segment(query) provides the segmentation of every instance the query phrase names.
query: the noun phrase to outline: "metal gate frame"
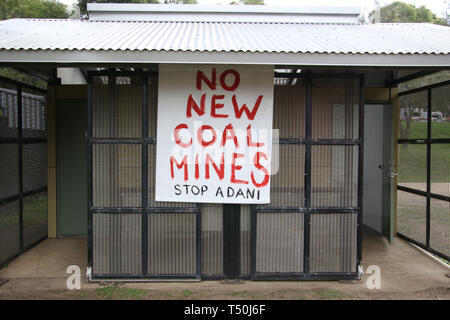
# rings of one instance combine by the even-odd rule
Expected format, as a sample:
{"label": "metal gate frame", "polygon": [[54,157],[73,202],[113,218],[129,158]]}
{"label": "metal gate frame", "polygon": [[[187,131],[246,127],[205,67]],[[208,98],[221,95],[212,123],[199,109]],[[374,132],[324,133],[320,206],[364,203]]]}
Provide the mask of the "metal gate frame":
{"label": "metal gate frame", "polygon": [[450,262],[450,256],[438,251],[430,246],[431,222],[431,199],[435,199],[450,202],[450,197],[444,195],[436,194],[431,192],[431,148],[432,144],[450,144],[450,138],[443,138],[433,139],[431,131],[432,121],[432,89],[450,85],[450,80],[445,81],[412,89],[398,93],[399,97],[425,91],[427,95],[427,135],[426,139],[397,139],[398,144],[417,144],[426,145],[426,177],[426,191],[423,191],[409,187],[403,186],[397,184],[397,190],[425,197],[426,199],[426,210],[425,214],[426,220],[426,236],[425,243],[415,240],[397,231],[398,236]]}
{"label": "metal gate frame", "polygon": [[[104,71],[94,71],[88,72],[88,131],[87,135],[88,159],[88,266],[93,267],[93,215],[97,213],[108,213],[112,214],[127,213],[137,213],[141,215],[142,219],[141,227],[142,237],[141,242],[142,258],[141,275],[110,274],[92,274],[93,279],[200,279],[201,255],[201,210],[199,206],[192,208],[171,208],[161,207],[153,208],[148,206],[148,146],[156,143],[156,139],[149,137],[148,108],[148,86],[150,77],[157,77],[158,72],[129,71],[117,71],[108,70]],[[94,144],[130,144],[141,145],[141,207],[135,208],[113,207],[101,208],[93,206],[93,165],[92,152]],[[139,77],[142,81],[142,107],[141,112],[142,130],[140,138],[94,138],[93,133],[92,78],[101,76],[116,77],[130,76],[131,77]],[[148,274],[148,217],[152,214],[165,214],[169,213],[196,213],[196,274],[162,274],[160,275]]]}
{"label": "metal gate frame", "polygon": [[[304,206],[274,207],[269,206],[260,208],[254,205],[252,206],[251,217],[252,246],[251,275],[251,280],[346,280],[357,279],[359,275],[359,268],[361,264],[362,254],[362,213],[363,171],[364,115],[364,75],[345,73],[341,74],[337,73],[325,73],[315,74],[306,72],[305,74],[297,74],[275,73],[275,77],[284,78],[296,79],[304,78],[306,85],[305,135],[305,139],[282,138],[278,139],[280,144],[292,144],[305,146],[305,155]],[[342,146],[358,146],[358,172],[357,203],[357,207],[312,207],[311,202],[311,156],[312,146],[319,146],[317,145]],[[295,212],[304,214],[304,225],[303,272],[299,273],[261,273],[256,271],[256,255],[257,221],[258,214],[263,214],[266,212]],[[358,139],[312,139],[312,83],[313,79],[352,79],[359,80],[359,118]],[[317,273],[310,272],[310,265],[311,215],[317,213],[325,214],[330,213],[356,213],[357,217],[356,272],[346,273],[339,272]]]}
{"label": "metal gate frame", "polygon": [[6,265],[26,250],[34,246],[44,240],[48,237],[47,233],[40,238],[36,239],[26,246],[24,244],[24,221],[23,217],[24,207],[24,201],[25,197],[47,191],[47,185],[28,191],[24,191],[24,181],[23,146],[26,144],[47,144],[47,135],[44,137],[23,137],[23,119],[22,115],[23,111],[23,88],[46,96],[48,92],[47,90],[28,84],[18,81],[0,76],[0,82],[9,84],[15,87],[17,91],[17,117],[18,133],[17,137],[0,137],[0,144],[12,144],[18,146],[18,184],[19,188],[17,193],[7,197],[0,199],[0,205],[4,205],[15,201],[19,201],[19,250],[5,261],[0,261],[0,266]]}
{"label": "metal gate frame", "polygon": [[[305,118],[306,130],[304,139],[280,139],[280,144],[297,144],[305,146],[305,206],[291,207],[273,207],[259,208],[255,205],[251,205],[251,270],[250,275],[239,274],[236,278],[256,280],[333,280],[354,279],[358,278],[362,252],[362,205],[364,109],[364,76],[350,73],[314,74],[310,73],[302,74],[279,74],[275,73],[275,77],[292,78],[306,78],[306,111]],[[157,77],[158,72],[128,71],[119,71],[105,70],[88,72],[88,130],[87,134],[88,188],[88,267],[93,268],[93,215],[97,213],[138,213],[142,215],[142,273],[138,275],[110,274],[92,274],[92,278],[97,279],[224,279],[226,275],[220,276],[208,276],[202,275],[201,268],[201,203],[192,208],[148,208],[148,161],[147,146],[156,143],[156,139],[148,137],[148,80],[150,76]],[[142,146],[142,178],[141,182],[142,208],[99,208],[93,207],[93,169],[92,148],[94,144],[138,144]],[[92,134],[93,117],[92,106],[92,79],[99,76],[128,76],[141,77],[143,89],[142,106],[142,138],[131,139],[117,138],[94,138]],[[160,213],[196,213],[196,274],[154,275],[147,275],[148,265],[148,215]],[[256,231],[257,215],[266,211],[277,212],[295,212],[304,213],[305,236],[304,243],[304,264],[302,273],[273,273],[265,274],[256,272]],[[323,145],[358,146],[358,174],[357,207],[311,207],[311,148],[316,145]],[[312,103],[312,80],[317,78],[328,79],[359,79],[359,122],[358,139],[313,139],[311,135]],[[356,272],[346,273],[310,273],[309,268],[310,222],[311,215],[316,213],[357,213]],[[239,264],[239,261],[228,262],[224,260],[224,270],[232,264]],[[236,211],[241,206],[236,206]],[[236,241],[238,247],[239,241]]]}

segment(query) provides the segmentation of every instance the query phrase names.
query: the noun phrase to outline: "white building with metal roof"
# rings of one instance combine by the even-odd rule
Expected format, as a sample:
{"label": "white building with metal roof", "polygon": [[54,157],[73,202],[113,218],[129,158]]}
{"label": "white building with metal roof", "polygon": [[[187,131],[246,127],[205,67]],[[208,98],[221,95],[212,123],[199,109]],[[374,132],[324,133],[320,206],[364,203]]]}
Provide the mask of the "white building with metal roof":
{"label": "white building with metal roof", "polygon": [[[449,254],[446,242],[435,245],[433,241],[449,235],[430,237],[430,217],[435,201],[450,202],[450,195],[437,191],[434,180],[416,181],[421,164],[406,164],[415,157],[398,150],[398,144],[420,145],[430,175],[431,160],[447,154],[432,155],[431,143],[448,144],[450,137],[432,138],[431,112],[441,112],[446,119],[450,97],[449,78],[399,93],[398,85],[450,68],[450,27],[416,23],[358,24],[359,8],[331,7],[217,6],[89,3],[87,19],[13,19],[0,22],[0,66],[16,68],[48,81],[48,237],[86,236],[88,244],[87,262],[89,279],[251,279],[326,280],[361,278],[363,256],[363,225],[385,235],[390,242],[398,234],[446,258]],[[416,137],[406,109],[428,108],[427,136]],[[417,224],[409,214],[413,197],[420,197],[424,216],[429,218],[417,233],[411,232]],[[4,143],[43,143],[42,138],[21,137],[0,137]],[[19,110],[24,83],[11,82],[17,98],[10,109]],[[218,159],[198,151],[218,144]],[[0,203],[22,199],[0,194]],[[271,134],[254,136],[256,130],[263,129]],[[232,145],[232,156],[227,157],[225,145]],[[449,186],[445,176],[438,186]],[[448,122],[434,122],[445,129]],[[428,230],[423,241],[421,230]],[[2,128],[11,133],[16,128]]]}

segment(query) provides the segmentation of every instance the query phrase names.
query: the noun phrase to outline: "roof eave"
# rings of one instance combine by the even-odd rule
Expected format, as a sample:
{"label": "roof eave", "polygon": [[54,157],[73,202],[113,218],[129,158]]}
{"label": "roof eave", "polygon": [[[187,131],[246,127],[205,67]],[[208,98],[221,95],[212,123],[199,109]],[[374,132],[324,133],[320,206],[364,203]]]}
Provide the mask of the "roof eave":
{"label": "roof eave", "polygon": [[217,52],[183,51],[149,51],[81,50],[0,50],[0,63],[13,64],[25,64],[36,63],[66,65],[87,64],[140,64],[163,63],[199,63],[222,64],[259,64],[282,65],[318,66],[340,67],[344,66],[351,67],[419,67],[450,68],[450,55],[446,54],[348,54],[326,53],[275,53],[263,52],[259,53],[251,52]]}

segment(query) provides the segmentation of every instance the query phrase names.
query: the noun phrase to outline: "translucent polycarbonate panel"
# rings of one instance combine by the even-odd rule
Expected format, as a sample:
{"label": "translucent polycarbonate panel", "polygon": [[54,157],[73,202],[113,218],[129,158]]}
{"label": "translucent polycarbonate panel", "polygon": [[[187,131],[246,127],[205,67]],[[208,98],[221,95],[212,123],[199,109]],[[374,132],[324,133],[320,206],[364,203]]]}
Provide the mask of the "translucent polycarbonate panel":
{"label": "translucent polycarbonate panel", "polygon": [[427,171],[427,146],[424,144],[398,144],[398,185],[407,187],[423,191],[426,191]]}
{"label": "translucent polycarbonate panel", "polygon": [[111,214],[95,213],[93,217],[93,273],[96,275],[141,275],[142,266],[141,223],[141,215],[128,213],[120,214]]}
{"label": "translucent polycarbonate panel", "polygon": [[450,201],[445,201],[432,198],[430,204],[430,247],[450,257]]}
{"label": "translucent polycarbonate panel", "polygon": [[359,81],[352,79],[313,79],[312,86],[312,138],[321,139],[357,139],[359,136]]}
{"label": "translucent polycarbonate panel", "polygon": [[204,204],[202,207],[202,228],[201,232],[202,242],[202,275],[223,275],[223,205],[219,204]]}
{"label": "translucent polycarbonate panel", "polygon": [[[286,144],[279,145],[278,171],[271,176],[271,182],[270,206],[304,206],[304,161],[305,157],[304,153],[305,147],[302,145]],[[274,153],[273,156],[277,156]],[[272,161],[277,161],[273,159]]]}
{"label": "translucent polycarbonate panel", "polygon": [[426,244],[426,197],[398,190],[397,193],[397,231],[406,236],[423,244]]}
{"label": "translucent polycarbonate panel", "polygon": [[22,146],[23,158],[23,188],[25,192],[31,190],[47,186],[47,144],[43,143],[39,144],[25,144]]}
{"label": "translucent polycarbonate panel", "polygon": [[311,220],[310,259],[310,272],[356,272],[357,234],[357,213],[336,213],[322,214],[318,213],[311,215]]}
{"label": "translucent polycarbonate panel", "polygon": [[47,192],[42,192],[25,197],[24,198],[23,221],[23,237],[24,247],[26,247],[45,237],[46,237],[48,229],[47,216],[48,211],[47,196]]}
{"label": "translucent polycarbonate panel", "polygon": [[427,139],[427,116],[428,102],[427,89],[416,93],[404,95],[399,97],[399,118],[398,139]]}
{"label": "translucent polycarbonate panel", "polygon": [[24,137],[41,138],[45,138],[47,133],[46,128],[46,101],[45,96],[31,92],[23,91],[22,96],[22,133]]}
{"label": "translucent polycarbonate panel", "polygon": [[241,205],[240,208],[240,249],[241,255],[240,253],[241,275],[249,275],[251,271],[251,209],[250,205]]}
{"label": "translucent polycarbonate panel", "polygon": [[196,214],[190,213],[159,213],[157,214],[149,214],[148,219],[149,232],[148,237],[148,272],[150,275],[185,274],[196,274]]}
{"label": "translucent polycarbonate panel", "polygon": [[19,144],[0,144],[0,199],[8,197],[19,193]]}
{"label": "translucent polycarbonate panel", "polygon": [[0,137],[18,137],[18,112],[17,95],[17,91],[16,87],[6,83],[0,81]]}
{"label": "translucent polycarbonate panel", "polygon": [[156,138],[157,118],[157,114],[158,92],[158,82],[156,77],[150,77],[149,79],[148,92],[148,127],[149,131],[148,134],[150,138]]}
{"label": "translucent polycarbonate panel", "polygon": [[[280,138],[305,138],[305,105],[306,101],[305,94],[306,90],[302,81],[297,81],[296,79],[288,80],[288,84],[284,85],[274,85],[273,120],[273,129],[278,129]],[[296,84],[292,85],[292,80],[295,80]]]}
{"label": "translucent polycarbonate panel", "polygon": [[431,133],[431,137],[434,139],[450,139],[450,108],[449,110],[450,103],[450,85],[445,85],[447,86],[438,87],[431,90],[431,114],[432,118]]}
{"label": "translucent polycarbonate panel", "polygon": [[431,193],[433,193],[450,197],[450,144],[432,144],[431,147]]}
{"label": "translucent polycarbonate panel", "polygon": [[0,205],[0,264],[5,262],[16,254],[20,252],[19,217],[19,201],[14,201],[9,203]]}
{"label": "translucent polycarbonate panel", "polygon": [[157,207],[184,208],[182,207],[190,208],[198,206],[194,203],[174,202],[163,202],[155,200],[155,193],[156,171],[156,144],[150,144],[148,147],[148,192],[149,190],[148,199],[148,207]]}
{"label": "translucent polycarbonate panel", "polygon": [[304,214],[297,212],[272,212],[268,213],[260,213],[257,215],[256,246],[256,272],[263,273],[277,273],[286,272],[299,273],[303,271],[303,258],[304,252],[303,248],[304,238]]}
{"label": "translucent polycarbonate panel", "polygon": [[92,92],[93,138],[138,138],[142,136],[142,107],[143,99],[141,79],[138,77],[109,77],[106,84],[101,83],[100,78],[92,84]]}
{"label": "translucent polycarbonate panel", "polygon": [[311,160],[312,164],[311,175],[311,206],[340,207],[357,206],[358,176],[358,146],[335,146],[312,146],[312,151]]}
{"label": "translucent polycarbonate panel", "polygon": [[124,145],[97,144],[93,146],[93,203],[94,207],[141,207],[141,146],[132,144]]}

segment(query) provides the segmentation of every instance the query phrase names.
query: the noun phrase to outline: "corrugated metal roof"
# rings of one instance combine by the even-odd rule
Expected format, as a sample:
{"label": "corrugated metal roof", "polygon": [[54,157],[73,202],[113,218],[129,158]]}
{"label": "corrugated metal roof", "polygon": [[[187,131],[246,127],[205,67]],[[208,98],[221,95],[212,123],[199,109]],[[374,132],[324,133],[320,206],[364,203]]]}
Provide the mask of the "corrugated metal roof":
{"label": "corrugated metal roof", "polygon": [[350,54],[450,54],[450,28],[429,24],[311,24],[289,23],[238,23],[216,22],[140,22],[71,20],[13,19],[0,22],[0,50],[101,50],[116,51],[121,50],[144,51],[236,52],[255,53],[317,53]]}

